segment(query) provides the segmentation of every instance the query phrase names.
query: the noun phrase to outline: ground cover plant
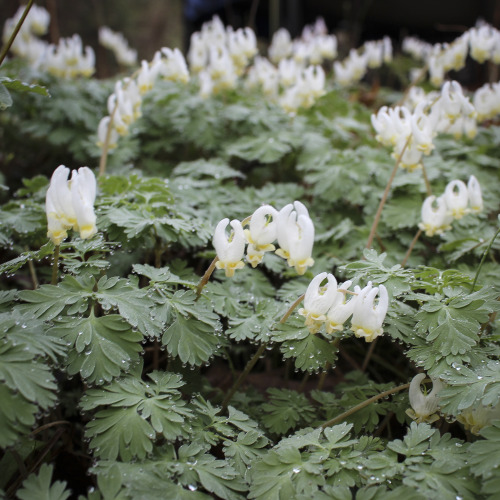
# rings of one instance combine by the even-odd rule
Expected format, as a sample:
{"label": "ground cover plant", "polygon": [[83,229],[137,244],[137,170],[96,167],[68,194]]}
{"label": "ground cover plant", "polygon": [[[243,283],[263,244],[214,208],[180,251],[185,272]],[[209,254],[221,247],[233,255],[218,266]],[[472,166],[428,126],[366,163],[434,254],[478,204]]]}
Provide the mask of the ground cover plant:
{"label": "ground cover plant", "polygon": [[0,293],[0,489],[4,498],[90,499],[285,499],[495,498],[500,485],[500,378],[498,313],[499,197],[500,84],[486,84],[471,92],[453,78],[466,63],[495,65],[500,59],[500,33],[486,24],[470,29],[450,45],[436,46],[406,38],[401,54],[386,37],[338,58],[336,40],[319,21],[294,42],[283,29],[275,34],[267,57],[257,55],[255,35],[250,29],[231,31],[215,19],[193,36],[187,62],[180,51],[165,48],[139,65],[123,37],[104,29],[101,40],[127,69],[110,82],[93,79],[94,52],[76,36],[52,46],[40,38],[50,21],[46,12],[30,3],[6,23],[0,63],[0,108],[3,181],[0,231],[2,287]]}

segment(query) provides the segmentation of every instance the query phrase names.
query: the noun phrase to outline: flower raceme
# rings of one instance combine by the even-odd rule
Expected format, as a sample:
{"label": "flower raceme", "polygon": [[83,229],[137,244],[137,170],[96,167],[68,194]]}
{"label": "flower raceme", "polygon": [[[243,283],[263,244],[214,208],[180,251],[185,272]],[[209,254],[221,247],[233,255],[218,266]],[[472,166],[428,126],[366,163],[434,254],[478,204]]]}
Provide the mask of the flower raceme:
{"label": "flower raceme", "polygon": [[451,224],[454,219],[460,219],[465,215],[469,213],[479,213],[483,208],[482,194],[480,184],[474,175],[470,176],[467,186],[462,180],[453,180],[446,186],[444,194],[437,198],[433,195],[426,198],[422,206],[421,216],[422,220],[419,224],[419,228],[428,236],[433,236],[436,234],[441,234],[445,231],[451,229]]}
{"label": "flower raceme", "polygon": [[241,222],[237,220],[232,220],[233,234],[227,238],[225,231],[230,219],[224,219],[217,224],[213,239],[213,244],[218,257],[217,268],[226,270],[226,276],[233,276],[235,270],[244,267],[243,259],[246,243],[248,243],[246,260],[255,268],[262,260],[266,252],[274,251],[276,247],[273,243],[277,240],[280,248],[276,250],[276,254],[286,259],[290,267],[294,267],[299,275],[304,274],[307,268],[315,264],[311,256],[314,242],[314,226],[306,208],[302,203],[295,201],[278,212],[273,206],[265,205],[260,207],[251,215],[249,223],[249,229],[243,230]]}
{"label": "flower raceme", "polygon": [[[388,294],[384,285],[373,288],[371,282],[363,289],[356,287],[355,292],[350,300],[346,301],[346,293],[352,282],[348,281],[338,286],[334,275],[324,272],[317,275],[310,283],[304,297],[304,307],[299,310],[299,314],[305,317],[305,324],[313,335],[317,333],[325,323],[326,332],[343,331],[345,322],[352,315],[351,329],[357,337],[364,337],[366,342],[371,342],[383,332],[382,326],[388,307]],[[375,297],[379,294],[378,305],[374,305]],[[320,285],[326,280],[326,285]]]}
{"label": "flower raceme", "polygon": [[55,245],[59,245],[67,236],[67,230],[72,228],[79,231],[81,239],[87,239],[93,236],[97,231],[96,218],[93,207],[96,195],[96,180],[92,171],[87,167],[81,167],[78,171],[73,170],[70,181],[68,178],[70,169],[61,164],[54,172],[46,196],[46,211],[48,226],[47,235]]}

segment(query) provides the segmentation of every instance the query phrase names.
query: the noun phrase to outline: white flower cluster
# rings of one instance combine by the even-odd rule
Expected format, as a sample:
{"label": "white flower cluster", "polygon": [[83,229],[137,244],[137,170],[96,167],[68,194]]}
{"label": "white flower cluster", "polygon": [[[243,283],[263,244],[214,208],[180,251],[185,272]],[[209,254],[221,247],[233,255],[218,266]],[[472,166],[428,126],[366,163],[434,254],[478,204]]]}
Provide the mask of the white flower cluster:
{"label": "white flower cluster", "polygon": [[477,113],[477,120],[482,121],[493,118],[498,114],[500,114],[500,82],[490,84],[486,84],[476,90],[473,96],[472,101]]}
{"label": "white flower cluster", "polygon": [[[241,221],[234,219],[230,223],[233,230],[229,238],[226,233],[226,228],[230,222],[227,217],[217,224],[213,238],[213,245],[216,251],[218,259],[215,266],[219,269],[224,269],[227,277],[232,277],[236,269],[241,269],[244,265],[243,261],[246,243],[248,244],[246,259],[254,269],[261,262],[266,252],[275,251],[277,255],[286,259],[290,267],[294,267],[299,275],[304,274],[308,267],[313,266],[312,252],[314,241],[314,226],[306,208],[300,201],[295,201],[294,204],[288,204],[279,211],[269,205],[260,206],[251,216],[248,229],[244,230]],[[280,248],[276,249],[274,244],[276,240]]]}
{"label": "white flower cluster", "polygon": [[[58,45],[50,44],[38,38],[37,35],[44,35],[47,31],[50,19],[49,13],[43,8],[34,5],[29,12],[12,46],[12,51],[17,55],[26,59],[35,68],[47,71],[56,76],[66,78],[74,78],[80,76],[89,77],[95,72],[95,54],[91,46],[83,47],[81,38],[76,34],[69,38],[60,39]],[[6,21],[3,34],[4,43],[10,37],[24,10],[24,6],[19,8],[14,17]]]}
{"label": "white flower cluster", "polygon": [[460,136],[463,131],[470,137],[474,137],[477,132],[477,128],[475,119],[476,113],[474,107],[463,93],[461,85],[454,81],[445,83],[440,93],[426,95],[423,91],[415,90],[409,95],[409,106],[397,106],[393,108],[383,107],[371,117],[372,124],[376,132],[376,139],[384,145],[393,147],[393,155],[396,159],[401,156],[401,167],[412,170],[421,166],[422,157],[431,153],[434,148],[433,139],[439,133],[449,132]]}
{"label": "white flower cluster", "polygon": [[97,231],[94,209],[94,203],[96,195],[96,180],[92,171],[87,166],[72,171],[71,179],[68,180],[70,169],[61,164],[53,173],[46,195],[46,213],[48,225],[48,231],[47,235],[55,245],[59,245],[67,236],[67,230],[72,228],[80,233],[81,239],[87,239],[94,235]]}
{"label": "white flower cluster", "polygon": [[425,373],[420,373],[415,376],[410,383],[409,392],[409,397],[411,409],[406,410],[406,414],[418,423],[432,423],[439,419],[439,415],[437,413],[439,409],[439,393],[446,385],[438,378],[430,377],[433,385],[432,391],[427,394],[424,394],[421,389],[421,384],[426,377]]}
{"label": "white flower cluster", "polygon": [[485,427],[491,425],[494,420],[500,420],[500,405],[494,406],[485,406],[481,404],[477,406],[469,408],[463,411],[457,416],[457,420],[464,425],[465,429],[475,435],[479,435],[481,430]]}
{"label": "white flower cluster", "polygon": [[[373,287],[371,281],[362,289],[356,285],[349,301],[345,299],[352,282],[348,281],[338,286],[334,275],[324,272],[317,275],[308,286],[304,299],[304,307],[299,310],[299,314],[305,317],[305,324],[313,334],[317,333],[324,324],[327,333],[343,330],[345,322],[352,316],[351,323],[351,329],[356,337],[364,338],[366,342],[371,342],[383,333],[382,327],[388,307],[388,294],[384,285]],[[374,305],[377,294],[379,295],[378,304]],[[327,280],[327,284],[321,287],[321,283]]]}
{"label": "white flower cluster", "polygon": [[116,83],[114,93],[109,96],[107,103],[109,115],[101,119],[98,128],[98,146],[102,148],[106,143],[109,149],[116,147],[119,136],[128,135],[131,124],[137,120],[141,115],[142,95],[152,89],[158,76],[168,80],[185,82],[189,81],[189,73],[185,59],[179,49],[163,48],[156,52],[152,62],[142,61],[141,66],[137,73],[135,78],[126,78]]}
{"label": "white flower cluster", "polygon": [[451,43],[430,45],[420,41],[413,37],[404,39],[402,49],[417,58],[427,62],[431,83],[436,86],[442,85],[446,71],[457,70],[464,68],[467,54],[480,63],[490,60],[496,64],[500,64],[500,31],[487,24],[482,24],[466,31]]}
{"label": "white flower cluster", "polygon": [[208,96],[219,92],[224,89],[235,88],[238,79],[243,73],[250,61],[257,52],[257,43],[255,34],[251,28],[239,29],[235,31],[230,27],[225,28],[220,19],[216,15],[211,21],[204,23],[200,32],[192,33],[188,58],[191,71],[198,74],[200,85],[200,92],[202,96]]}
{"label": "white flower cluster", "polygon": [[334,62],[335,81],[342,86],[346,86],[354,84],[360,81],[365,75],[368,68],[376,68],[381,67],[384,62],[387,63],[392,60],[392,45],[391,40],[385,36],[382,40],[376,41],[367,41],[359,50],[351,49],[348,56],[341,62]]}
{"label": "white flower cluster", "polygon": [[441,234],[445,231],[451,229],[451,221],[460,219],[465,215],[469,213],[479,213],[483,208],[482,194],[480,184],[474,175],[470,176],[467,186],[462,180],[454,180],[448,183],[443,194],[437,198],[433,195],[426,198],[422,206],[421,215],[422,220],[419,224],[419,228],[428,236],[432,236],[436,234]]}
{"label": "white flower cluster", "polygon": [[129,47],[128,43],[123,34],[113,31],[108,27],[104,26],[99,29],[98,35],[99,43],[113,52],[119,64],[126,66],[134,66],[137,62],[137,51]]}
{"label": "white flower cluster", "polygon": [[326,60],[333,60],[337,55],[337,38],[333,34],[329,35],[323,18],[318,18],[314,24],[305,26],[302,32],[301,38],[292,41],[290,34],[284,27],[275,32],[268,50],[268,54],[269,58],[273,63],[278,64],[285,59],[290,59],[295,61],[300,67],[304,67],[310,64],[315,65],[320,65]]}

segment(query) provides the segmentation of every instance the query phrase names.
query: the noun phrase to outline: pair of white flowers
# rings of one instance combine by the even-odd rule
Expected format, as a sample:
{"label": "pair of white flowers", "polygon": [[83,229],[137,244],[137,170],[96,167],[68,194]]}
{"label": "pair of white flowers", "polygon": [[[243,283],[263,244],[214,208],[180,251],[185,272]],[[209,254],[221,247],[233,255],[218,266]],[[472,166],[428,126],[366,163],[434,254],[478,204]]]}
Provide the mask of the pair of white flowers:
{"label": "pair of white flowers", "polygon": [[419,224],[419,228],[428,236],[432,236],[436,234],[441,234],[445,231],[451,229],[451,224],[453,220],[460,219],[465,215],[469,213],[479,213],[483,208],[482,194],[480,184],[474,175],[470,176],[467,186],[462,180],[454,180],[448,183],[443,194],[439,198],[433,195],[426,198],[422,206],[421,215],[422,220]]}
{"label": "pair of white flowers", "polygon": [[48,226],[48,231],[47,235],[57,247],[67,236],[67,230],[72,228],[80,233],[82,239],[90,238],[97,232],[96,219],[93,207],[96,195],[96,180],[92,171],[86,166],[72,172],[71,179],[67,180],[71,170],[61,164],[54,172],[46,196],[46,211]]}
{"label": "pair of white flowers", "polygon": [[[384,332],[382,327],[388,308],[388,294],[384,284],[374,288],[371,282],[362,289],[356,285],[349,301],[345,300],[352,282],[348,281],[338,286],[334,275],[323,272],[316,276],[308,286],[304,299],[304,307],[299,310],[299,314],[305,317],[305,324],[313,334],[318,332],[324,323],[327,333],[342,331],[348,318],[352,316],[351,323],[351,329],[357,337],[364,338],[366,342],[371,342]],[[379,296],[378,303],[374,305],[377,295]],[[327,284],[321,287],[321,283],[327,280]]]}
{"label": "pair of white flowers", "polygon": [[[299,275],[304,274],[307,268],[315,264],[311,256],[314,242],[314,226],[307,209],[301,202],[295,200],[294,204],[288,204],[279,211],[269,205],[260,206],[251,216],[248,229],[244,230],[241,222],[235,219],[230,222],[228,218],[221,220],[216,227],[213,239],[213,243],[218,259],[215,267],[225,270],[226,276],[232,277],[236,269],[241,269],[244,265],[243,261],[246,243],[248,243],[246,260],[255,268],[262,260],[266,252],[275,251],[277,255],[286,259],[290,267],[294,267]],[[229,223],[233,230],[232,234],[228,237],[226,230]],[[280,248],[276,250],[274,243],[277,241]]]}

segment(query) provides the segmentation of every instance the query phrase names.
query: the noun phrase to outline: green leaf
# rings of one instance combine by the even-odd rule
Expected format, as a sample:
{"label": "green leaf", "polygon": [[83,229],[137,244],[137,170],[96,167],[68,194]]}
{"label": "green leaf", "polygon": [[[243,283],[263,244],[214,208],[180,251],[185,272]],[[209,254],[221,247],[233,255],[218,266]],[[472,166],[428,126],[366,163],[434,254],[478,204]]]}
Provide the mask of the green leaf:
{"label": "green leaf", "polygon": [[192,415],[186,407],[177,388],[183,385],[180,375],[169,373],[152,372],[149,376],[152,382],[145,382],[131,377],[115,381],[100,389],[89,389],[81,400],[81,407],[85,410],[91,410],[105,405],[109,408],[97,411],[94,419],[86,424],[85,436],[91,439],[90,446],[98,456],[104,459],[115,460],[118,456],[126,462],[136,457],[143,460],[153,449],[153,443],[160,435],[169,440],[174,440],[184,435],[183,426],[184,420]]}
{"label": "green leaf", "polygon": [[142,349],[141,341],[143,337],[141,333],[132,330],[130,326],[121,316],[113,314],[96,318],[92,312],[88,318],[78,318],[66,317],[56,322],[50,333],[65,340],[71,350],[66,362],[69,376],[79,373],[86,382],[92,384],[101,384],[109,381],[127,371],[132,363],[136,363],[140,360],[138,354]]}
{"label": "green leaf", "polygon": [[446,372],[442,375],[443,380],[449,385],[440,392],[440,406],[443,411],[454,415],[458,414],[461,410],[466,409],[472,406],[477,406],[481,401],[484,406],[496,406],[500,401],[500,363],[497,361],[489,361],[491,362],[481,364],[474,369],[470,369],[466,367],[457,364],[453,369]]}
{"label": "green leaf", "polygon": [[134,328],[138,328],[141,333],[151,338],[159,337],[164,326],[152,316],[152,307],[161,299],[155,299],[147,293],[147,289],[139,289],[137,277],[133,277],[128,280],[116,277],[108,278],[104,275],[97,284],[97,292],[95,296],[106,312],[113,308],[117,308],[121,316]]}
{"label": "green leaf", "polygon": [[315,410],[304,395],[295,391],[284,389],[270,388],[267,392],[269,395],[269,402],[262,405],[263,415],[262,420],[265,427],[275,434],[284,434],[291,429],[296,428],[299,423],[304,424],[311,423],[315,416]]}
{"label": "green leaf", "polygon": [[13,391],[18,391],[25,399],[38,405],[43,409],[47,409],[53,406],[57,400],[55,392],[57,385],[54,377],[49,366],[41,361],[35,360],[32,354],[26,350],[22,345],[16,345],[12,342],[7,342],[0,343],[0,380]]}
{"label": "green leaf", "polygon": [[191,318],[186,318],[177,313],[176,319],[165,332],[162,338],[162,344],[165,345],[170,355],[178,357],[182,362],[193,366],[202,364],[207,362],[211,357],[215,355],[221,343],[220,333],[207,323]]}
{"label": "green leaf", "polygon": [[0,110],[4,110],[9,107],[12,106],[13,102],[12,97],[4,84],[0,82]]}
{"label": "green leaf", "polygon": [[67,314],[83,314],[88,308],[88,304],[93,292],[95,280],[89,276],[73,277],[67,274],[57,286],[51,285],[43,285],[36,290],[27,290],[19,292],[19,297],[28,304],[20,304],[16,308],[21,314],[42,319],[49,321],[55,318],[66,309]]}
{"label": "green leaf", "polygon": [[223,442],[224,448],[224,454],[229,460],[229,462],[239,473],[243,478],[248,473],[249,467],[253,460],[264,455],[264,449],[268,443],[268,439],[254,429],[247,432],[240,432],[237,437],[236,441],[229,441],[227,440]]}
{"label": "green leaf", "polygon": [[0,406],[0,448],[6,448],[16,443],[21,436],[29,433],[36,420],[35,416],[39,409],[37,405],[29,402],[19,394],[16,393],[4,385],[0,385],[0,399],[2,403]]}
{"label": "green leaf", "polygon": [[12,90],[21,93],[28,92],[33,93],[47,97],[50,97],[50,95],[47,88],[43,86],[35,84],[30,84],[17,79],[12,79],[4,76],[0,78],[0,83],[10,90]]}
{"label": "green leaf", "polygon": [[500,421],[496,421],[490,426],[483,428],[480,433],[484,439],[473,442],[469,448],[469,461],[472,473],[477,476],[480,476],[484,480],[492,479],[494,476],[498,481],[498,470],[500,466]]}
{"label": "green leaf", "polygon": [[66,482],[56,481],[52,484],[52,479],[53,469],[52,465],[42,464],[38,473],[38,474],[33,473],[23,482],[22,486],[17,492],[17,497],[21,500],[65,500],[70,497],[71,491],[66,489]]}

